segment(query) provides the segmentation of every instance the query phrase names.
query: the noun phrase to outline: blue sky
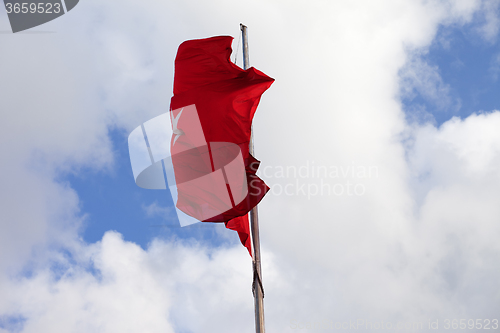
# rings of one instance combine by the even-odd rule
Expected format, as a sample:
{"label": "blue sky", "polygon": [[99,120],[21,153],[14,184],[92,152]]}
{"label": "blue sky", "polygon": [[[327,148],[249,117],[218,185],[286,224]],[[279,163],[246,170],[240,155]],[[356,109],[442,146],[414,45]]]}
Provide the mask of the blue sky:
{"label": "blue sky", "polygon": [[[273,189],[259,205],[267,331],[294,332],[293,324],[352,322],[417,323],[458,318],[497,320],[499,309],[500,215],[500,100],[498,96],[500,68],[500,14],[497,0],[424,1],[412,0],[282,2],[278,1],[230,2],[131,0],[82,0],[70,13],[26,33],[12,34],[4,8],[0,7],[0,153],[0,293],[0,332],[250,332],[254,331],[251,260],[235,233],[218,224],[200,224],[180,229],[170,218],[172,205],[167,191],[140,189],[134,182],[127,147],[127,135],[142,123],[167,111],[172,93],[173,64],[178,45],[185,40],[220,35],[238,36],[240,21],[249,27],[250,63],[277,80],[263,96],[254,123],[257,157],[270,172],[261,176]],[[313,165],[357,171],[319,177],[279,175],[279,168],[299,168]],[[367,167],[378,171],[371,176],[362,176]],[[348,187],[362,189],[356,194],[346,191]]]}
{"label": "blue sky", "polygon": [[434,117],[436,124],[440,125],[454,116],[464,118],[475,112],[489,112],[499,108],[498,90],[499,86],[498,75],[499,71],[498,58],[500,51],[497,42],[485,40],[475,30],[475,24],[470,24],[460,28],[441,27],[434,41],[423,58],[430,66],[435,66],[443,84],[447,88],[449,103],[442,105],[420,94],[402,100],[408,108],[423,105],[427,111]]}

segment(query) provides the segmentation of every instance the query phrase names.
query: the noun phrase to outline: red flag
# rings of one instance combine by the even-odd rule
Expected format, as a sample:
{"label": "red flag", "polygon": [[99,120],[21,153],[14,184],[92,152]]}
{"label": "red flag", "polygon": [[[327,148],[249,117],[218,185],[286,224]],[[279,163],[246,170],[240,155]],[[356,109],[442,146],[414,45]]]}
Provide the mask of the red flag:
{"label": "red flag", "polygon": [[[175,135],[172,139],[172,159],[178,191],[178,201],[176,206],[187,214],[206,222],[225,222],[227,228],[237,231],[241,241],[251,254],[250,234],[247,213],[259,203],[270,188],[255,174],[260,162],[249,154],[249,146],[252,120],[262,94],[275,80],[252,67],[246,70],[241,69],[230,61],[232,37],[222,36],[204,39],[186,41],[180,45],[175,62],[174,95],[171,100],[171,116]],[[216,190],[218,177],[226,184],[223,190]]]}

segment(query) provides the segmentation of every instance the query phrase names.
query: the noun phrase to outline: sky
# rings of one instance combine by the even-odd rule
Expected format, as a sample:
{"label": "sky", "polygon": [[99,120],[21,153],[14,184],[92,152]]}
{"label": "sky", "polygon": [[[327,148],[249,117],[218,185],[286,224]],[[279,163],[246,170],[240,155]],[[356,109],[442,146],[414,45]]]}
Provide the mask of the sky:
{"label": "sky", "polygon": [[[500,82],[500,2],[491,0],[405,1],[233,1],[81,0],[75,8],[55,21],[13,35],[4,7],[0,5],[0,328],[0,332],[92,332],[254,332],[251,259],[235,233],[220,224],[196,224],[182,229],[171,219],[172,203],[166,191],[141,189],[134,184],[127,146],[127,135],[140,124],[170,110],[176,49],[182,41],[221,35],[234,36],[233,49],[237,48],[240,22],[248,26],[251,65],[277,80],[262,97],[254,122],[256,156],[262,163],[258,173],[272,189],[259,205],[266,331],[270,332],[389,331],[411,332],[450,331],[462,322],[468,332],[500,331],[500,205]],[[242,67],[242,54],[238,49],[235,62]]]}

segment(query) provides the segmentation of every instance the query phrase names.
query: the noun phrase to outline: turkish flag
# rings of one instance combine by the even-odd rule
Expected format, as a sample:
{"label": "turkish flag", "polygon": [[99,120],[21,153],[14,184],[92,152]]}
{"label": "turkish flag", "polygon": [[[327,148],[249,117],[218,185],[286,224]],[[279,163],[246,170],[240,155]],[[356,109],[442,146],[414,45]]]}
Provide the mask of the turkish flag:
{"label": "turkish flag", "polygon": [[248,212],[257,205],[270,188],[255,174],[260,163],[249,152],[252,120],[262,95],[275,80],[252,67],[244,71],[230,61],[232,37],[222,36],[203,39],[186,41],[180,45],[175,61],[174,94],[171,100],[170,112],[173,130],[171,149],[172,162],[178,194],[176,207],[185,213],[203,222],[224,222],[227,228],[237,231],[241,241],[251,254],[251,247],[249,233]]}

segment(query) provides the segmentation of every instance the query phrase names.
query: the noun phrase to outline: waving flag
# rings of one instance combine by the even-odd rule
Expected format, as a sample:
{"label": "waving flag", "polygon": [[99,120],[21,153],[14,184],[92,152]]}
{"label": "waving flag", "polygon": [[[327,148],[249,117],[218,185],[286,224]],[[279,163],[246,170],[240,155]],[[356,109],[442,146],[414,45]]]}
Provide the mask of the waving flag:
{"label": "waving flag", "polygon": [[133,131],[129,137],[129,147],[133,171],[137,185],[151,189],[170,189],[179,221],[182,226],[198,222],[225,222],[226,227],[238,232],[241,242],[251,252],[247,213],[260,201],[270,188],[255,174],[260,163],[249,153],[252,120],[261,96],[270,86],[274,80],[254,68],[243,70],[230,61],[232,37],[222,36],[205,39],[186,41],[180,45],[175,62],[174,95],[171,101],[171,111],[148,121]]}

